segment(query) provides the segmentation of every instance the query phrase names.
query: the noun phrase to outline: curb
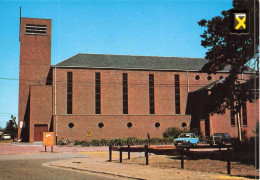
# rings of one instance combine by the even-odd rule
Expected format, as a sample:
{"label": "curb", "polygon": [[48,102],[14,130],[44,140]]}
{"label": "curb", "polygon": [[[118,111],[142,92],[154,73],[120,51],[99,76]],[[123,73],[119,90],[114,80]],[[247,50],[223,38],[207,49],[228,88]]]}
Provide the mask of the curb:
{"label": "curb", "polygon": [[124,175],[118,174],[107,172],[94,170],[86,169],[72,167],[64,166],[56,165],[48,164],[44,164],[42,165],[56,168],[60,168],[72,170],[76,170],[88,172],[99,174],[107,175],[126,178],[130,179],[143,180],[148,180],[148,179],[133,177]]}
{"label": "curb", "polygon": [[9,145],[14,146],[42,146],[43,148],[42,142],[32,143],[21,143],[13,142]]}

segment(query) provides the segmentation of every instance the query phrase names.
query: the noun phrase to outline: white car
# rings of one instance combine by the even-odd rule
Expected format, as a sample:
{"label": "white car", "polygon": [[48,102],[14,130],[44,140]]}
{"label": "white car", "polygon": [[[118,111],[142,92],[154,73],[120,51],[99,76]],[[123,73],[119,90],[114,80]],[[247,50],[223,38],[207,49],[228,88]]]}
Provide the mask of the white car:
{"label": "white car", "polygon": [[11,139],[11,135],[9,134],[3,134],[2,137],[2,139],[6,140],[10,140]]}

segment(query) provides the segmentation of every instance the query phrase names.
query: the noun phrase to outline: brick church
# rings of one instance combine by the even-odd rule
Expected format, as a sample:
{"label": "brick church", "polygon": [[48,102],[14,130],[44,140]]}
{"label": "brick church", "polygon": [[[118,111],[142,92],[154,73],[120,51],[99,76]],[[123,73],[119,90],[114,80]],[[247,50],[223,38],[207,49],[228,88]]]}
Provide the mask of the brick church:
{"label": "brick church", "polygon": [[[18,138],[28,142],[42,141],[42,133],[48,131],[54,132],[57,139],[66,138],[73,140],[80,140],[105,139],[128,137],[147,137],[147,132],[152,137],[162,137],[162,133],[169,127],[186,128],[198,128],[205,136],[217,132],[228,132],[232,136],[237,136],[238,126],[234,116],[228,109],[225,115],[213,115],[203,112],[203,98],[201,92],[208,93],[211,87],[225,79],[228,75],[228,68],[213,75],[200,72],[201,67],[208,61],[201,58],[190,58],[120,55],[90,54],[78,54],[55,65],[51,65],[51,19],[21,18],[20,37],[19,111]],[[241,128],[247,130],[249,136],[253,136],[253,131],[258,115],[258,108],[255,114],[255,103],[246,102],[241,111]],[[249,72],[239,75],[241,79],[248,79],[253,74]],[[189,97],[195,97],[190,102]]]}

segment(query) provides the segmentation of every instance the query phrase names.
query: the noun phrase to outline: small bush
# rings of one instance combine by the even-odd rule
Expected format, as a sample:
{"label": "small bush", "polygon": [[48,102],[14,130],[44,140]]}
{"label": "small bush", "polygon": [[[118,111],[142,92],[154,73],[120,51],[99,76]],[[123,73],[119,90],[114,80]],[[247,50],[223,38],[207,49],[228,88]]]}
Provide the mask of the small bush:
{"label": "small bush", "polygon": [[167,129],[166,130],[163,134],[163,137],[166,138],[178,138],[178,137],[183,131],[175,127],[170,127]]}
{"label": "small bush", "polygon": [[99,143],[101,147],[102,146],[108,146],[109,144],[109,140],[105,139],[101,139]]}
{"label": "small bush", "polygon": [[79,141],[75,140],[74,142],[74,146],[78,146],[81,145],[81,141]]}
{"label": "small bush", "polygon": [[81,141],[80,145],[83,147],[89,146],[91,144],[85,141]]}
{"label": "small bush", "polygon": [[100,145],[99,140],[94,139],[91,141],[91,145],[94,146],[99,146]]}
{"label": "small bush", "polygon": [[66,145],[70,145],[72,143],[70,139],[71,138],[63,138],[61,139],[56,143],[61,146]]}

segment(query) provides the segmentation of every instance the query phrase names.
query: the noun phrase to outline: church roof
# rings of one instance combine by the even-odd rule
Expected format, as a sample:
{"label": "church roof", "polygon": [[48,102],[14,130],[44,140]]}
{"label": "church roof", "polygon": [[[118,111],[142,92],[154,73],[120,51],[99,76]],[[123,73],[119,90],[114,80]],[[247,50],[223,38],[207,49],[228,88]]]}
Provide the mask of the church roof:
{"label": "church roof", "polygon": [[[57,64],[52,67],[56,67],[75,68],[111,69],[117,69],[140,70],[157,70],[168,71],[166,70],[173,71],[171,70],[178,71],[200,71],[202,67],[207,61],[206,59],[202,58],[195,58],[173,57],[147,56],[123,55],[118,55],[96,54],[82,54],[80,53]],[[221,72],[228,72],[228,69],[226,69]]]}

